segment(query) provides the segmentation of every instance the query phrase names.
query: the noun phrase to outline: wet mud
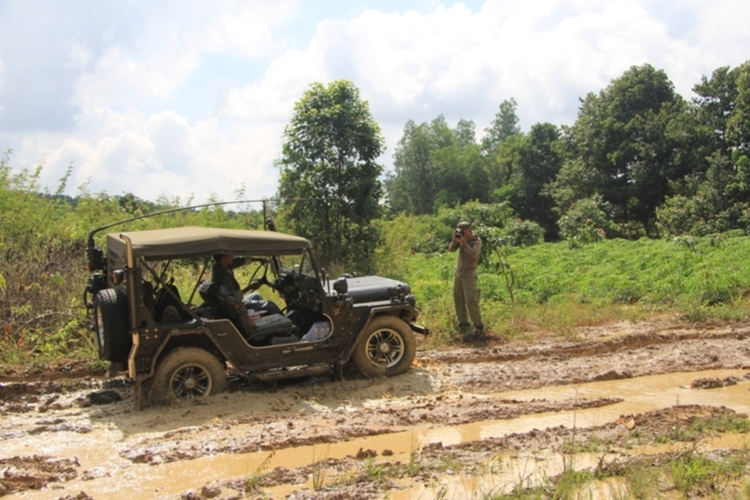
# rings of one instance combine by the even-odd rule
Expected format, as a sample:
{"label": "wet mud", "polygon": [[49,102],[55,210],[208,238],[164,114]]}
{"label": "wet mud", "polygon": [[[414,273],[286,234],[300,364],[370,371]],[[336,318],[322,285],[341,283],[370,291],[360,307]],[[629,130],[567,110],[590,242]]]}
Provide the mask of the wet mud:
{"label": "wet mud", "polygon": [[[374,380],[352,377],[338,382],[324,376],[275,384],[252,384],[233,378],[228,392],[205,400],[135,412],[131,384],[125,379],[106,379],[91,374],[7,377],[0,383],[0,496],[11,498],[296,498],[428,498],[437,493],[435,487],[453,478],[486,475],[487,464],[499,458],[531,454],[549,456],[574,452],[599,453],[600,467],[625,463],[638,447],[663,442],[665,435],[688,439],[697,422],[741,419],[750,409],[750,323],[687,325],[664,320],[581,329],[575,339],[504,343],[496,339],[438,350],[419,350],[414,370],[398,378]],[[709,428],[700,438],[725,432]]]}

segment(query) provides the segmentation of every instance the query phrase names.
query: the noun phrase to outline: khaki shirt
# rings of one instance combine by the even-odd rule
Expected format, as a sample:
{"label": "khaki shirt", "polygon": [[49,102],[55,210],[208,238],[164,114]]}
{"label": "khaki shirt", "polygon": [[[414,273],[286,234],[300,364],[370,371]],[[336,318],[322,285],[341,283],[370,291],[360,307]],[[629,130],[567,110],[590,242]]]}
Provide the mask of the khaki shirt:
{"label": "khaki shirt", "polygon": [[454,276],[458,278],[465,276],[472,276],[476,277],[477,273],[476,268],[481,253],[482,245],[481,239],[475,233],[471,240],[458,243],[452,239],[448,249],[451,253],[459,249],[458,261]]}

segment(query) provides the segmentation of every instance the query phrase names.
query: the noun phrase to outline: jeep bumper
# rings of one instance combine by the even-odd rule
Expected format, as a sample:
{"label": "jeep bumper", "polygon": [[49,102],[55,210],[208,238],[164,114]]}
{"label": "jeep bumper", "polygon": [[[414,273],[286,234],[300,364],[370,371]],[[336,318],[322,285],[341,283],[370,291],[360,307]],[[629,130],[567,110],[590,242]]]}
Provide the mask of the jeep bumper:
{"label": "jeep bumper", "polygon": [[409,324],[410,327],[413,332],[416,333],[423,335],[427,335],[429,334],[429,330],[427,327],[414,324]]}

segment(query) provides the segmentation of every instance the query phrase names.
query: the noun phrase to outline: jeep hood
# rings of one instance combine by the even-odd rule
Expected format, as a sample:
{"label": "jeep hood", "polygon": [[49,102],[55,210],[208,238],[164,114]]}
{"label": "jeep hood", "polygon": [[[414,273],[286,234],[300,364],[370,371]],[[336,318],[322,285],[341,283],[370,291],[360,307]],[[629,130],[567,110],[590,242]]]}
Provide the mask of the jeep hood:
{"label": "jeep hood", "polygon": [[355,304],[367,302],[390,300],[392,294],[388,289],[401,286],[404,294],[410,294],[410,286],[400,281],[378,276],[366,276],[364,277],[347,277],[348,293],[352,298]]}

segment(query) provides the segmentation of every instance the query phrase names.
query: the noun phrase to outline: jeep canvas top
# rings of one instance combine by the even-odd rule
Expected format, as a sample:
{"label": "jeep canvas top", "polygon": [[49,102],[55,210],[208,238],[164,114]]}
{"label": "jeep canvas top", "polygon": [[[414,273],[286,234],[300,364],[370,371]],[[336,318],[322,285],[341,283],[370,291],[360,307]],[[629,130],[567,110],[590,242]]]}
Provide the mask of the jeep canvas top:
{"label": "jeep canvas top", "polygon": [[278,232],[266,231],[211,228],[190,226],[186,227],[112,233],[107,235],[107,250],[124,255],[128,245],[132,246],[133,258],[143,257],[147,260],[162,260],[195,257],[220,253],[241,255],[250,254],[284,255],[298,253],[305,249],[311,248],[309,241],[303,238]]}

